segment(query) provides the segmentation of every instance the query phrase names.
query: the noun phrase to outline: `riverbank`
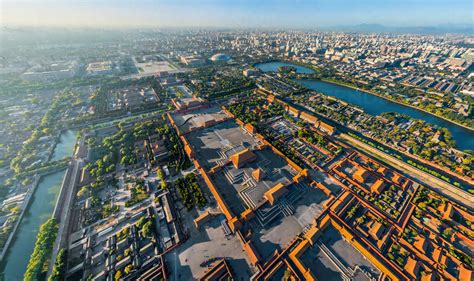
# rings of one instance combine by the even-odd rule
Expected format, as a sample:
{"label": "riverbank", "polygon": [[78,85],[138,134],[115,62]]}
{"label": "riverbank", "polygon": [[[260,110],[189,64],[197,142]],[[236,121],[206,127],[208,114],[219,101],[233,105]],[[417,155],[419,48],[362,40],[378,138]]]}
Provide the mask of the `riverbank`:
{"label": "riverbank", "polygon": [[[395,100],[369,90],[363,89],[356,86],[348,82],[343,82],[332,79],[326,78],[313,78],[309,79],[301,79],[304,80],[318,80],[322,81],[343,87],[350,88],[354,90],[364,92],[384,99],[390,102],[396,103],[405,106],[418,110],[444,120],[458,126],[474,132],[474,127],[470,127],[466,125],[450,119],[443,116],[437,115],[425,109]],[[315,72],[318,72],[319,70],[313,66],[309,64],[296,61],[280,60],[280,62],[288,64],[293,64],[297,65],[311,69]],[[278,60],[273,60],[269,62],[278,62]],[[263,64],[262,62],[257,64]]]}
{"label": "riverbank", "polygon": [[440,128],[447,129],[451,134],[452,138],[455,142],[454,148],[460,150],[469,150],[474,151],[474,131],[469,130],[440,118],[417,109],[393,102],[375,95],[371,94],[348,87],[342,86],[317,79],[311,79],[307,80],[294,80],[303,85],[306,89],[313,90],[328,97],[333,97],[342,102],[355,106],[364,110],[364,112],[375,117],[388,112],[393,112],[408,116],[414,120],[425,121],[427,125],[434,125]]}
{"label": "riverbank", "polygon": [[[54,209],[52,213],[52,217],[58,224],[58,229],[56,238],[52,246],[52,251],[51,258],[47,272],[48,277],[52,274],[53,266],[56,262],[57,256],[60,249],[67,248],[67,236],[69,232],[70,216],[71,210],[77,190],[79,179],[81,174],[80,172],[84,163],[84,160],[78,156],[73,158],[64,176],[61,186],[59,195],[58,195]],[[79,146],[78,150],[83,151],[87,150],[84,135],[81,135],[79,141],[75,143]]]}
{"label": "riverbank", "polygon": [[431,112],[421,108],[408,104],[391,99],[383,95],[381,95],[372,91],[363,89],[356,86],[341,82],[336,81],[331,79],[323,78],[321,78],[318,80],[328,83],[336,85],[343,87],[349,88],[354,90],[359,91],[379,97],[391,102],[395,103],[415,109],[426,113],[436,117],[444,120],[453,124],[474,132],[474,128],[468,126],[442,116],[437,115]]}
{"label": "riverbank", "polygon": [[12,241],[16,234],[17,229],[21,222],[25,213],[28,209],[31,201],[31,199],[34,194],[35,193],[39,183],[42,178],[55,173],[62,171],[67,168],[61,166],[51,170],[47,170],[42,173],[38,175],[38,174],[34,175],[34,180],[32,185],[27,191],[22,203],[21,210],[20,214],[5,244],[0,253],[0,262],[2,262],[9,248]]}
{"label": "riverbank", "polygon": [[[363,89],[351,84],[347,82],[338,81],[334,79],[324,78],[303,78],[295,80],[303,80],[310,81],[308,80],[320,81],[362,92],[381,98],[389,102],[408,107],[430,115],[470,131],[470,132],[474,132],[474,127],[469,126],[450,119],[443,116],[439,116],[425,109],[395,100],[369,90]],[[313,66],[313,65],[296,61],[291,61],[283,59],[272,59],[270,60],[264,61],[257,63],[252,64],[252,66],[258,68],[262,71],[277,71],[278,66],[286,65],[302,67],[312,71],[314,73],[321,71]],[[312,74],[309,72],[303,72],[299,71],[298,74]],[[270,68],[267,68],[268,65],[271,65]]]}
{"label": "riverbank", "polygon": [[[466,189],[466,184],[472,181],[466,181],[462,175],[459,175],[451,171],[449,172],[443,169],[440,169],[414,155],[409,154],[405,153],[401,153],[398,149],[393,148],[381,143],[379,144],[397,154],[399,157],[406,156],[407,160],[406,158],[407,163],[412,160],[413,164],[422,166],[425,165],[429,167],[434,171],[439,174],[438,176],[440,180],[444,180],[445,182],[450,184],[453,183],[460,189]],[[342,133],[359,133],[350,129],[343,124],[330,119],[326,116],[322,115],[307,107],[303,105],[293,103],[287,99],[276,97],[281,101],[290,105],[298,109],[298,110],[305,111],[314,116],[333,126],[337,127]],[[371,138],[366,139],[379,143],[379,141]],[[460,186],[459,182],[463,183],[463,186]],[[448,180],[444,179],[445,176]]]}
{"label": "riverbank", "polygon": [[281,66],[291,66],[296,68],[296,73],[301,74],[313,74],[317,72],[314,68],[303,63],[284,60],[271,60],[269,61],[261,62],[253,64],[252,66],[259,69],[264,72],[272,71],[274,72],[278,72],[278,68]]}
{"label": "riverbank", "polygon": [[13,229],[9,235],[9,236],[0,254],[0,262],[3,262],[3,260],[9,248],[12,241],[16,234],[18,228],[29,205],[31,196],[33,195],[38,185],[39,181],[42,178],[39,176],[35,176],[35,178],[34,182],[32,186],[27,192],[23,201],[21,212],[15,224]]}
{"label": "riverbank", "polygon": [[[22,205],[22,209],[19,217],[0,255],[0,260],[2,263],[2,272],[5,280],[21,280],[28,261],[29,253],[32,253],[36,239],[36,233],[43,222],[50,217],[57,203],[57,198],[60,192],[62,184],[60,180],[66,177],[66,168],[61,164],[56,166],[51,169],[44,169],[38,174],[39,170],[36,171],[34,183],[28,190]],[[65,157],[72,156],[75,140],[76,131],[67,130],[57,133],[55,144],[48,158],[52,161],[61,162],[67,161]],[[23,228],[27,231],[18,231]],[[70,159],[67,159],[68,164]]]}
{"label": "riverbank", "polygon": [[9,246],[5,253],[4,259],[2,262],[2,268],[3,280],[23,280],[23,275],[26,269],[30,256],[34,249],[36,240],[36,236],[41,225],[50,218],[52,213],[64,174],[64,169],[50,174],[45,175],[39,178],[38,183],[34,191],[32,191],[28,201],[27,208],[24,209],[24,214],[17,228]]}
{"label": "riverbank", "polygon": [[57,255],[61,248],[67,248],[67,236],[69,228],[71,206],[73,203],[76,192],[76,182],[78,182],[83,161],[74,159],[64,175],[59,194],[57,198],[55,206],[51,216],[58,224],[58,229],[55,241],[52,245],[52,252],[49,265],[48,264],[47,276],[51,275],[53,267],[56,261]]}

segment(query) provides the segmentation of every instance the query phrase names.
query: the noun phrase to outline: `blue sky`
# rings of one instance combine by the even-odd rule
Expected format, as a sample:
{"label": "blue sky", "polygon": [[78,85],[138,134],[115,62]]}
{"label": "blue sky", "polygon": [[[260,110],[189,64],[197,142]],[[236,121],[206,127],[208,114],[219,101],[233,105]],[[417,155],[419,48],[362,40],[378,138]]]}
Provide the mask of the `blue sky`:
{"label": "blue sky", "polygon": [[113,26],[153,26],[157,27],[180,26],[221,27],[268,27],[313,28],[342,25],[352,25],[366,23],[374,23],[392,26],[423,26],[443,24],[473,24],[474,0],[326,0],[163,0],[17,0],[0,0],[1,20],[3,25]]}

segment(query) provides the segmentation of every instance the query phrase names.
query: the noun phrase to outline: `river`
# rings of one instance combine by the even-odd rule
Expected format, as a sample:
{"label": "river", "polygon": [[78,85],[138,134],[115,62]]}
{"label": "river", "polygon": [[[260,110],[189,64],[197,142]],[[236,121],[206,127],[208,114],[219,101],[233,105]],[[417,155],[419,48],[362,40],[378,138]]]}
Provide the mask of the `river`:
{"label": "river", "polygon": [[[36,236],[40,227],[47,219],[51,218],[64,175],[65,169],[57,172],[44,176],[40,180],[35,192],[32,197],[28,208],[26,211],[2,265],[2,270],[3,280],[10,281],[23,280],[23,276],[27,266],[30,256],[33,252],[36,240]],[[57,160],[72,155],[75,142],[76,131],[66,131],[61,134],[60,140],[55,149],[52,160]]]}
{"label": "river", "polygon": [[[318,80],[295,80],[306,87],[329,96],[333,96],[339,99],[360,107],[366,112],[372,115],[379,115],[384,112],[397,112],[411,117],[417,119],[423,120],[431,124],[446,128],[450,131],[455,141],[458,148],[474,150],[474,131],[467,129],[435,116],[422,111],[387,100],[380,97],[350,88],[322,81]],[[281,62],[272,62],[268,63],[254,65],[264,71],[275,71],[280,66],[285,65],[289,65],[297,67],[302,67],[302,66]],[[304,67],[307,71],[312,69]]]}

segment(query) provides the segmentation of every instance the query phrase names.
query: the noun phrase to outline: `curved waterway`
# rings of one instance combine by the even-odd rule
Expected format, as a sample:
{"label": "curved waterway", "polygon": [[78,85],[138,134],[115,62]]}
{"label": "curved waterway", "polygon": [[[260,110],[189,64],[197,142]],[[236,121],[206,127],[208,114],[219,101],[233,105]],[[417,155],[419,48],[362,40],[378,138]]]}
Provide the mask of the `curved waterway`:
{"label": "curved waterway", "polygon": [[[0,277],[0,280],[11,281],[23,280],[23,276],[34,248],[37,234],[41,225],[48,219],[51,218],[64,176],[65,169],[45,176],[41,178],[35,191],[32,196],[31,201],[17,230],[16,234],[1,266],[3,278]],[[55,148],[53,155],[52,160],[58,160],[68,156],[71,156],[74,148],[76,131],[64,131],[60,137],[60,141]]]}
{"label": "curved waterway", "polygon": [[[452,123],[443,119],[411,107],[396,103],[374,95],[346,87],[318,80],[295,80],[304,86],[310,89],[339,99],[360,107],[366,112],[372,115],[379,115],[385,112],[395,112],[409,116],[413,118],[423,120],[431,124],[446,128],[450,131],[455,141],[458,148],[474,150],[474,131],[465,128]],[[264,71],[275,71],[279,66],[288,65],[297,67],[301,66],[283,62],[272,62],[254,65]]]}

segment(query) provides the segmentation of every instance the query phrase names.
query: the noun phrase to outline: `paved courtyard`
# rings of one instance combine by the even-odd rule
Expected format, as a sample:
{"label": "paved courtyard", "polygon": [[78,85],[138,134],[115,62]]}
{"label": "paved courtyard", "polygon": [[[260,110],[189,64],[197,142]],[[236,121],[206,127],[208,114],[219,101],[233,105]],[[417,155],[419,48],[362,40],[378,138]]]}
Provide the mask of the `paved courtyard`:
{"label": "paved courtyard", "polygon": [[207,265],[200,266],[211,258],[226,258],[229,262],[233,270],[236,280],[249,280],[251,275],[251,271],[246,254],[243,250],[240,242],[237,237],[233,236],[226,237],[220,223],[222,216],[217,216],[207,223],[198,231],[195,227],[188,224],[190,235],[189,239],[175,250],[165,256],[170,280],[191,280],[200,278],[208,268]]}

